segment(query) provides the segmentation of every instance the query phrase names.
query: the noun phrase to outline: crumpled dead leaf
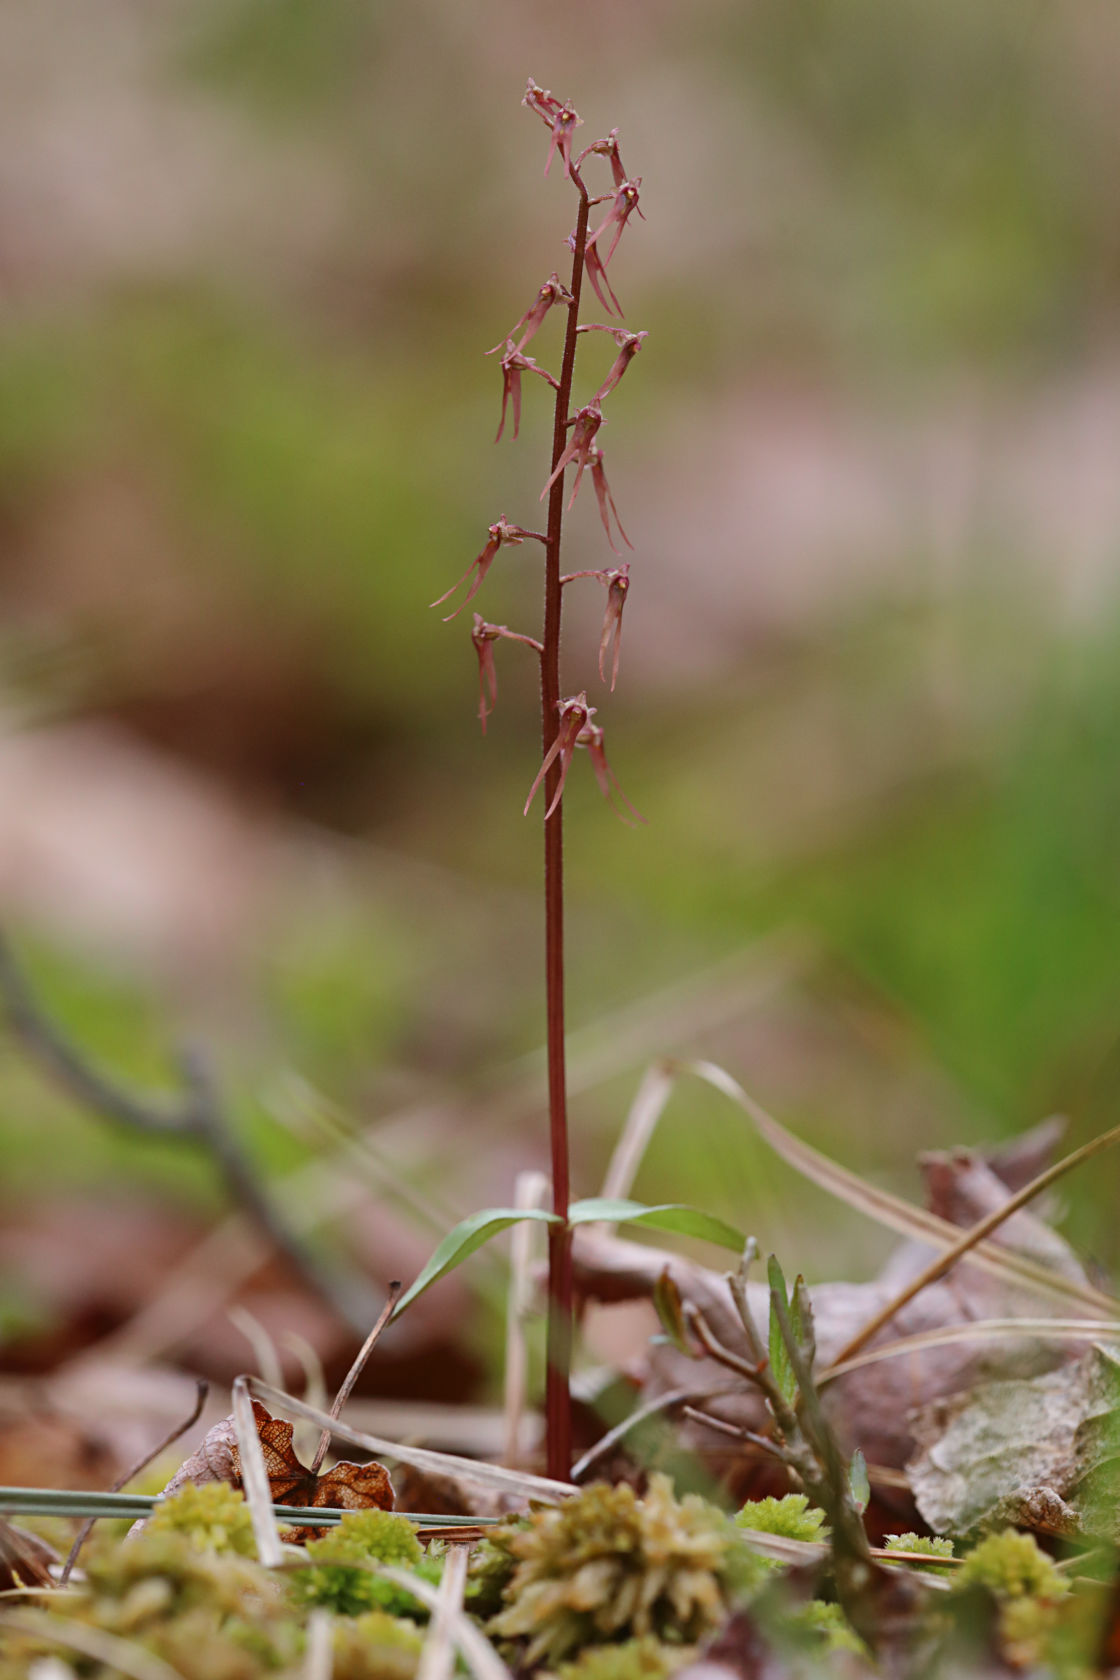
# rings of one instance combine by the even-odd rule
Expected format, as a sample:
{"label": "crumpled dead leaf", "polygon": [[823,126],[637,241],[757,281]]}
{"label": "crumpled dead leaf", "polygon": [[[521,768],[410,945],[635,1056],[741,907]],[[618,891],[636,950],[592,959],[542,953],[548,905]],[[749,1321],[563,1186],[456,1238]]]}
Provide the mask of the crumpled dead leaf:
{"label": "crumpled dead leaf", "polygon": [[[1055,1343],[1025,1334],[1022,1338],[942,1345],[864,1367],[840,1377],[823,1391],[826,1411],[845,1449],[860,1446],[869,1464],[901,1472],[915,1449],[909,1417],[916,1409],[998,1379],[1030,1377],[1064,1365],[1086,1353],[1090,1341]],[[575,1235],[574,1266],[577,1289],[592,1299],[610,1301],[651,1298],[661,1273],[668,1268],[685,1304],[699,1307],[719,1340],[746,1358],[748,1351],[722,1275],[679,1257],[586,1228]],[[1052,1124],[989,1157],[963,1149],[922,1159],[930,1210],[965,1228],[1004,1203],[1012,1186],[1032,1177],[1059,1135]],[[960,1265],[912,1299],[870,1345],[878,1348],[898,1339],[986,1318],[1007,1318],[1038,1313],[1037,1298],[977,1268]],[[932,1250],[917,1241],[898,1246],[877,1278],[867,1283],[822,1283],[810,1289],[818,1342],[818,1370],[827,1367],[861,1328],[931,1262]],[[729,1372],[708,1358],[694,1359],[670,1346],[653,1344],[635,1371],[645,1401],[684,1387],[698,1394],[735,1385]],[[990,1239],[1028,1255],[1071,1280],[1089,1281],[1072,1247],[1032,1212],[1021,1209]],[[678,1428],[684,1445],[704,1454],[713,1470],[727,1478],[734,1493],[748,1496],[759,1473],[756,1453],[685,1419]],[[758,1393],[744,1384],[741,1390],[713,1401],[705,1409],[733,1424],[756,1432],[766,1424]],[[766,1331],[769,1289],[760,1281],[748,1284],[748,1299],[757,1324]]]}
{"label": "crumpled dead leaf", "polygon": [[[319,1475],[301,1464],[293,1448],[293,1425],[271,1415],[262,1404],[253,1400],[253,1410],[274,1504],[298,1507],[332,1507],[350,1510],[376,1508],[392,1510],[395,1493],[387,1470],[375,1460],[362,1464],[341,1460]],[[189,1483],[200,1485],[221,1480],[239,1489],[243,1487],[240,1449],[233,1415],[213,1425],[194,1454],[186,1460],[163,1490],[163,1497],[171,1497]],[[311,1526],[284,1530],[280,1538],[299,1545],[321,1532]]]}
{"label": "crumpled dead leaf", "polygon": [[1029,1379],[993,1382],[919,1410],[912,1422],[919,1450],[906,1469],[922,1518],[937,1532],[957,1535],[1010,1523],[1057,1535],[1120,1540],[1120,1359],[1096,1346],[1072,1366]]}

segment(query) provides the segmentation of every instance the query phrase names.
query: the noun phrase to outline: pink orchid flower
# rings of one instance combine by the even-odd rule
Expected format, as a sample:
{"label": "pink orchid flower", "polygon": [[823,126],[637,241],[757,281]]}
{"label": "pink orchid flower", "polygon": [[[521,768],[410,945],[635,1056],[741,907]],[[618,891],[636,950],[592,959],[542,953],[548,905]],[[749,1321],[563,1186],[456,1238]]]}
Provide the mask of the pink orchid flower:
{"label": "pink orchid flower", "polygon": [[430,604],[433,608],[445,602],[470,575],[472,571],[476,574],[463,601],[455,611],[445,617],[444,622],[450,622],[469,604],[481,586],[493,561],[501,547],[505,545],[515,546],[531,538],[544,543],[548,540],[544,534],[527,530],[508,523],[503,517],[488,528],[489,540],[482,550],[472,561],[460,578],[442,595]]}
{"label": "pink orchid flower", "polygon": [[521,377],[523,372],[536,373],[555,389],[559,390],[559,383],[551,373],[539,367],[533,358],[525,356],[516,346],[509,338],[506,352],[500,363],[503,375],[503,392],[500,424],[494,442],[501,441],[506,420],[507,406],[512,400],[514,422],[513,435],[515,440],[519,433],[522,394]]}
{"label": "pink orchid flower", "polygon": [[567,505],[569,510],[574,503],[585,468],[592,464],[591,453],[595,437],[604,420],[600,409],[592,404],[579,409],[570,424],[572,428],[572,435],[538,499],[543,501],[557,479],[561,477],[568,464],[574,460],[577,465],[577,471],[571,497]]}
{"label": "pink orchid flower", "polygon": [[633,333],[624,328],[594,323],[577,326],[576,332],[601,331],[609,333],[614,337],[619,353],[603,384],[591,399],[597,405],[618,385],[630,363],[649,335],[647,331]]}
{"label": "pink orchid flower", "polygon": [[541,89],[530,77],[522,103],[539,115],[551,129],[551,141],[544,173],[548,175],[554,153],[559,150],[567,177],[571,178],[572,166],[571,154],[572,138],[575,128],[582,125],[582,121],[569,103],[559,101],[549,90]]}
{"label": "pink orchid flower", "polygon": [[558,702],[560,722],[557,736],[546,754],[526,800],[523,814],[527,815],[536,794],[553,763],[560,758],[560,777],[552,800],[546,812],[546,821],[552,816],[560,802],[570,766],[580,734],[589,724],[596,708],[588,706],[586,692]]}
{"label": "pink orchid flower", "polygon": [[506,626],[487,623],[476,611],[474,615],[471,639],[479,661],[479,716],[482,732],[485,736],[488,717],[496,704],[498,690],[496,665],[494,655],[494,643],[502,638],[522,643],[534,649],[539,655],[543,655],[543,646],[537,639],[510,631]]}
{"label": "pink orchid flower", "polygon": [[[595,247],[598,255],[598,242],[610,228],[614,227],[614,235],[609,249],[602,259],[604,269],[608,265],[616,249],[629,216],[636,211],[641,218],[645,219],[639,207],[639,192],[642,177],[621,181],[613,196],[610,210],[599,227],[588,236],[587,248]],[[605,202],[605,198],[593,202]]]}
{"label": "pink orchid flower", "polygon": [[[601,791],[619,819],[631,826],[648,821],[625,796],[606,758],[603,729],[589,721],[575,744],[587,747]],[[633,815],[627,817],[626,810]]]}
{"label": "pink orchid flower", "polygon": [[608,158],[615,187],[621,187],[627,178],[620,154],[618,143],[618,129],[611,130],[607,136],[587,146],[575,161],[574,167],[578,170],[588,155],[600,155]]}
{"label": "pink orchid flower", "polygon": [[554,304],[562,302],[571,305],[574,301],[570,292],[559,279],[558,274],[554,271],[539,291],[534,302],[507,336],[484,354],[490,356],[512,343],[519,331],[524,328],[521,338],[517,340],[516,349],[522,351],[541,326],[548,311]]}
{"label": "pink orchid flower", "polygon": [[627,547],[632,549],[633,545],[623,527],[606,478],[603,451],[593,446],[589,455],[593,486],[596,494],[600,515],[612,552],[619,556],[621,552],[616,547],[611,535],[610,516],[613,515],[619,534]]}
{"label": "pink orchid flower", "polygon": [[580,578],[591,577],[604,584],[607,589],[607,601],[599,649],[599,673],[602,680],[606,680],[604,665],[613,640],[613,651],[610,690],[614,691],[619,670],[622,616],[630,584],[628,563],[624,563],[620,568],[608,570],[589,570],[572,573],[561,577],[561,586]]}

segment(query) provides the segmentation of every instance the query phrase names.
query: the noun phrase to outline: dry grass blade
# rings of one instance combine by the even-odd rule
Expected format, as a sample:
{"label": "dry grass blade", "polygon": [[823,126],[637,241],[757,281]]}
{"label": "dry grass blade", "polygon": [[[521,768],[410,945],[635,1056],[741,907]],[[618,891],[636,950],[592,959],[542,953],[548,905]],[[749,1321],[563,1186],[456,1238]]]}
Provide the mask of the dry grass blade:
{"label": "dry grass blade", "polygon": [[42,1610],[20,1609],[0,1611],[0,1625],[50,1641],[104,1666],[111,1673],[118,1673],[130,1680],[183,1680],[178,1670],[136,1644],[100,1629],[56,1616]]}
{"label": "dry grass blade", "polygon": [[1040,1340],[1075,1341],[1105,1340],[1120,1344],[1120,1321],[1077,1319],[1019,1318],[976,1320],[900,1338],[884,1346],[837,1360],[816,1378],[817,1386],[821,1387],[855,1370],[887,1360],[941,1346],[970,1341],[1015,1340],[1026,1337],[1034,1337]]}
{"label": "dry grass blade", "polygon": [[571,1484],[428,1449],[392,1442],[351,1428],[321,1411],[252,1377],[237,1378],[247,1396],[250,1390],[265,1404],[317,1424],[339,1438],[380,1458],[387,1457],[433,1474],[472,1481],[479,1485],[528,1500],[532,1499],[550,1503],[569,1497],[577,1491]]}
{"label": "dry grass blade", "polygon": [[[679,1063],[681,1072],[690,1072],[724,1094],[747,1114],[759,1135],[789,1165],[829,1193],[888,1228],[943,1252],[955,1248],[961,1240],[960,1228],[868,1182],[803,1141],[775,1120],[724,1070],[711,1062]],[[979,1266],[1002,1281],[1054,1297],[1066,1305],[1084,1308],[1102,1317],[1120,1313],[1120,1302],[1102,1291],[1061,1278],[1041,1264],[1009,1250],[979,1240],[967,1251],[967,1263]]]}
{"label": "dry grass blade", "polygon": [[929,1285],[935,1282],[1011,1216],[1055,1182],[1089,1159],[1120,1142],[1120,1127],[1114,1127],[1075,1150],[1037,1175],[999,1207],[972,1226],[937,1260],[927,1267],[864,1325],[839,1353],[835,1363],[839,1364],[853,1357],[910,1301]]}
{"label": "dry grass blade", "polygon": [[642,1159],[675,1085],[677,1074],[671,1062],[659,1059],[648,1068],[642,1080],[607,1168],[600,1194],[605,1199],[628,1197]]}
{"label": "dry grass blade", "polygon": [[239,1305],[227,1308],[227,1318],[248,1342],[261,1377],[276,1386],[283,1386],[283,1368],[275,1342],[266,1328],[249,1310]]}
{"label": "dry grass blade", "polygon": [[[242,1479],[246,1501],[249,1507],[259,1558],[266,1567],[276,1567],[282,1560],[283,1553],[277,1525],[272,1512],[271,1490],[252,1406],[250,1387],[256,1380],[242,1375],[235,1379],[232,1390],[233,1415],[238,1438]],[[260,1384],[271,1393],[269,1385]]]}
{"label": "dry grass blade", "polygon": [[305,1652],[301,1680],[331,1680],[333,1669],[332,1635],[333,1619],[329,1612],[320,1608],[312,1611],[307,1621]]}
{"label": "dry grass blade", "polygon": [[455,1616],[462,1616],[463,1598],[467,1572],[468,1550],[460,1545],[448,1553],[437,1595],[437,1604],[420,1657],[416,1680],[449,1680],[455,1658],[452,1632]]}
{"label": "dry grass blade", "polygon": [[[512,1680],[510,1671],[487,1639],[459,1606],[453,1607],[448,1603],[443,1608],[451,1641],[455,1644],[478,1680]],[[372,1572],[394,1582],[438,1614],[441,1609],[441,1593],[412,1573],[387,1565],[370,1561],[362,1565]],[[465,1562],[461,1567],[465,1573]]]}
{"label": "dry grass blade", "polygon": [[[522,1462],[525,1450],[524,1427],[528,1381],[528,1350],[526,1338],[526,1321],[533,1295],[532,1265],[535,1240],[534,1221],[527,1220],[511,1227],[511,1268],[507,1298],[503,1408],[505,1424],[504,1462],[509,1466]],[[537,1209],[546,1207],[550,1194],[550,1182],[546,1175],[536,1170],[518,1174],[515,1185],[514,1206],[519,1209]]]}
{"label": "dry grass blade", "polygon": [[641,1423],[680,1404],[698,1400],[706,1401],[723,1396],[742,1392],[738,1387],[722,1386],[717,1388],[697,1390],[694,1385],[672,1389],[639,1406],[605,1434],[577,1461],[572,1470],[572,1481],[579,1482],[596,1462],[608,1453]]}

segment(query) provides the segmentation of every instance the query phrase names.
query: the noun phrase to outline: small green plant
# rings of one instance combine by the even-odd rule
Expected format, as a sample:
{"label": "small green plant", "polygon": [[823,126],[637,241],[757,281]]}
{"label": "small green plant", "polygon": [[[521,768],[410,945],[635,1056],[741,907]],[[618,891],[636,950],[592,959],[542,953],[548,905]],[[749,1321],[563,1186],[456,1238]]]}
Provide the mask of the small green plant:
{"label": "small green plant", "polygon": [[829,1535],[823,1510],[811,1506],[806,1494],[789,1494],[781,1498],[771,1496],[758,1500],[749,1501],[739,1510],[734,1519],[737,1526],[807,1542],[827,1541]]}

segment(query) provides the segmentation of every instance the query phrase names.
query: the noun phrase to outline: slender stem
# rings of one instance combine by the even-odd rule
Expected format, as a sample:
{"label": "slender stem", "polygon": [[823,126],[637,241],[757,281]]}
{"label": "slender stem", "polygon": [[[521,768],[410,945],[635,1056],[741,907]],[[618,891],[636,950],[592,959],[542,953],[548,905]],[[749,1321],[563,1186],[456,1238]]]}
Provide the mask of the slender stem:
{"label": "slender stem", "polygon": [[[569,1200],[569,1157],[566,1094],[564,992],[563,812],[561,799],[544,824],[545,866],[546,999],[551,1165],[554,1211],[562,1222],[550,1227],[546,1391],[547,1474],[560,1481],[569,1479],[572,1460],[570,1382],[572,1327],[572,1271],[571,1230],[567,1223]],[[543,754],[548,755],[559,727],[560,673],[559,665],[562,603],[560,556],[564,507],[564,477],[561,472],[552,485],[548,507],[545,578],[545,601],[541,690]],[[570,174],[580,196],[574,244],[569,311],[560,379],[555,402],[552,465],[554,472],[566,446],[589,211],[588,192],[574,167]],[[558,758],[546,773],[544,807],[547,812],[555,796],[561,772]]]}

